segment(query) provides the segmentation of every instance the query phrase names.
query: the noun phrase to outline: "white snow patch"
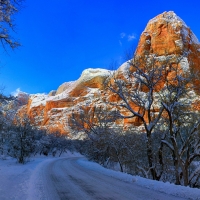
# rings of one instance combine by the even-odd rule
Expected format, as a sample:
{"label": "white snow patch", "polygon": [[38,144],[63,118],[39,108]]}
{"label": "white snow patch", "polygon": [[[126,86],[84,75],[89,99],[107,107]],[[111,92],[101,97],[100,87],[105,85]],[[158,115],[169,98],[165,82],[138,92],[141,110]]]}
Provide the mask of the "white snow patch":
{"label": "white snow patch", "polygon": [[146,40],[147,45],[148,44],[151,44],[151,41],[150,40]]}
{"label": "white snow patch", "polygon": [[49,98],[48,95],[44,94],[34,94],[32,95],[31,96],[31,100],[32,100],[30,108],[37,107],[41,105],[44,106],[46,105],[46,100]]}
{"label": "white snow patch", "polygon": [[[66,82],[60,85],[57,90],[56,95],[57,97],[60,96],[67,94],[75,87],[76,83],[76,81],[69,81],[71,82]],[[61,91],[61,88],[63,88],[63,91]]]}
{"label": "white snow patch", "polygon": [[125,76],[124,77],[128,78],[128,74],[130,66],[130,63],[132,63],[132,60],[127,60],[129,61],[124,62],[118,69],[116,72],[116,75],[121,73]]}
{"label": "white snow patch", "polygon": [[184,72],[188,72],[189,68],[189,65],[187,57],[183,57],[180,62],[180,65]]}
{"label": "white snow patch", "polygon": [[[160,56],[154,56],[155,59],[161,62],[166,61],[172,60],[172,59],[176,58],[176,55],[174,54],[170,54],[172,55],[162,56],[164,55]],[[151,58],[149,58],[149,62],[151,63]]]}
{"label": "white snow patch", "polygon": [[181,39],[175,41],[176,46],[180,47],[182,49],[184,45],[183,44],[183,40]]}
{"label": "white snow patch", "polygon": [[[110,70],[97,68],[98,69],[88,68],[90,69],[85,69],[82,73],[80,78],[76,81],[74,81],[63,83],[68,86],[67,87],[63,92],[52,97],[50,97],[46,100],[51,100],[55,101],[64,99],[69,97],[69,93],[78,85],[82,83],[86,82],[96,77],[107,77],[109,76],[114,72]],[[63,85],[62,83],[61,87]]]}
{"label": "white snow patch", "polygon": [[106,77],[110,76],[112,71],[110,70],[103,69],[97,68],[98,69],[89,68],[87,69],[86,69],[82,72],[81,76],[78,80],[78,82],[85,82],[91,80],[91,79],[99,76],[102,77]]}
{"label": "white snow patch", "polygon": [[[162,15],[162,19],[168,22],[169,24],[170,22],[175,29],[178,23],[182,23],[186,28],[187,26],[183,20],[178,16],[173,12],[175,11],[168,11],[170,12],[165,12],[160,15]],[[154,23],[158,21],[159,20],[161,19],[159,18],[157,16],[155,17],[148,22],[150,23]]]}

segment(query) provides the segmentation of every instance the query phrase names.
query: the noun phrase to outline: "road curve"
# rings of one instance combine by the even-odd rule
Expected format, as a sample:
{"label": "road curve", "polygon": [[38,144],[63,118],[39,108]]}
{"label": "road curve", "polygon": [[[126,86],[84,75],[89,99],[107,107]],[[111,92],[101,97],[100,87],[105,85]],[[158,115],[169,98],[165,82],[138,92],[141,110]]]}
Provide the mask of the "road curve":
{"label": "road curve", "polygon": [[41,176],[43,183],[43,192],[46,200],[52,200],[148,200],[180,200],[184,198],[179,198],[145,188],[139,186],[134,183],[129,183],[107,176],[96,171],[90,170],[79,164],[77,160],[82,158],[75,157],[77,158],[68,158],[55,160],[49,163],[45,167]]}

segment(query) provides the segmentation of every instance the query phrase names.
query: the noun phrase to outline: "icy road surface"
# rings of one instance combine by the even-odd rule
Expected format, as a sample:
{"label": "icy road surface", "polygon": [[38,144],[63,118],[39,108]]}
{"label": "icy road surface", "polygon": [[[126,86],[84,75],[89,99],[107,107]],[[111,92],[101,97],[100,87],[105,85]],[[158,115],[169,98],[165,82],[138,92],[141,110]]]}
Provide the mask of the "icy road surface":
{"label": "icy road surface", "polygon": [[52,160],[46,163],[40,167],[39,173],[37,178],[39,182],[35,185],[40,192],[36,192],[36,188],[33,190],[35,194],[31,195],[30,199],[38,199],[55,200],[59,199],[64,200],[126,200],[148,200],[152,199],[157,200],[173,200],[184,199],[178,197],[172,196],[136,185],[133,181],[131,182],[126,182],[106,175],[94,169],[95,170],[88,169],[88,167],[80,164],[82,163],[79,161],[84,159],[76,157],[74,158],[67,158]]}

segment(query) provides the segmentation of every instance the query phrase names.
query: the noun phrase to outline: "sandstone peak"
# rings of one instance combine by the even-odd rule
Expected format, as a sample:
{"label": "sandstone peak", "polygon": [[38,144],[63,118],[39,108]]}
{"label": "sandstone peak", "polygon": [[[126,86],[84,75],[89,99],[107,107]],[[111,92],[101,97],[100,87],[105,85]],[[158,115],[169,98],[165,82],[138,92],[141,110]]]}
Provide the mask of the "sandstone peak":
{"label": "sandstone peak", "polygon": [[150,20],[149,20],[148,24],[150,24],[158,22],[161,23],[159,22],[164,21],[173,25],[174,29],[176,29],[177,25],[181,24],[186,27],[187,27],[187,26],[183,20],[178,16],[176,14],[174,11],[165,12],[167,11],[164,12],[158,15]]}
{"label": "sandstone peak", "polygon": [[[112,75],[112,71],[104,69],[94,69],[90,68],[83,71],[79,79],[75,81],[63,83],[57,90],[52,92],[48,95],[42,94],[32,95],[29,97],[29,101],[27,105],[22,107],[21,111],[27,112],[34,124],[51,132],[54,131],[59,131],[64,134],[70,134],[70,125],[68,124],[70,113],[74,112],[80,105],[84,105],[85,109],[91,110],[96,105],[102,104],[102,101],[100,97],[105,98],[109,101],[114,102],[118,100],[117,97],[111,94],[105,94],[104,85],[105,80]],[[149,21],[145,29],[142,33],[135,53],[135,57],[139,57],[151,55],[161,62],[167,59],[173,62],[174,57],[180,58],[180,67],[185,71],[192,69],[197,72],[199,71],[200,61],[200,45],[197,38],[181,18],[176,15],[172,10],[168,12],[165,12],[155,17]],[[126,78],[126,72],[130,67],[130,62],[125,62],[117,71],[117,78]],[[139,121],[130,119],[129,120],[119,121],[125,126],[128,124],[140,126]],[[199,80],[194,84],[200,84]]]}
{"label": "sandstone peak", "polygon": [[[181,70],[186,71],[192,71],[200,77],[200,72],[199,68],[200,64],[200,44],[194,33],[192,31],[185,23],[185,22],[172,11],[164,12],[164,13],[160,14],[149,21],[145,29],[142,33],[136,50],[135,55],[136,60],[139,59],[139,63],[142,57],[149,56],[154,57],[157,61],[161,63],[166,61],[172,64],[178,62]],[[200,85],[200,80],[196,80],[193,84]]]}
{"label": "sandstone peak", "polygon": [[192,51],[193,53],[196,49],[197,53],[200,49],[200,47],[199,42],[197,38],[191,30],[180,17],[179,17],[172,11],[168,11],[170,12],[165,12],[161,14],[160,14],[149,21],[145,29],[141,35],[139,43],[136,51],[136,55],[151,54],[155,54],[159,56],[164,55],[178,54],[180,55],[187,54],[189,53],[192,47]]}

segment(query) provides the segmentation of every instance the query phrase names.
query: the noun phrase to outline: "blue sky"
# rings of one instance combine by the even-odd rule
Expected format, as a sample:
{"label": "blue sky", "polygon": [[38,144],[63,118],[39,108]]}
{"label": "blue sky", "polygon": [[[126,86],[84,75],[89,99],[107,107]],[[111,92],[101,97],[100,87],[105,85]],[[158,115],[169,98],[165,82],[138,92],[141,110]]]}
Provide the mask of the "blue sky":
{"label": "blue sky", "polygon": [[52,90],[58,88],[58,86],[64,82],[71,81],[78,79],[84,69],[91,68],[105,68],[109,69],[110,63],[116,60],[119,64],[123,62],[124,54],[125,50],[131,47],[136,47],[141,33],[150,19],[163,12],[172,10],[183,19],[200,40],[200,3],[196,0],[170,0],[166,1],[154,0],[150,1],[122,0],[40,0],[26,0],[23,9],[15,16],[16,24],[16,34],[12,35],[21,42],[22,46],[14,51],[7,49],[7,54],[1,47],[0,52],[0,84],[5,86],[4,93],[9,94],[18,88],[28,93],[47,93]]}

